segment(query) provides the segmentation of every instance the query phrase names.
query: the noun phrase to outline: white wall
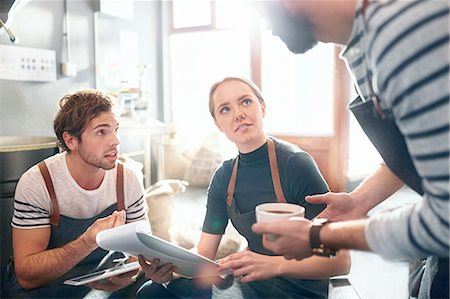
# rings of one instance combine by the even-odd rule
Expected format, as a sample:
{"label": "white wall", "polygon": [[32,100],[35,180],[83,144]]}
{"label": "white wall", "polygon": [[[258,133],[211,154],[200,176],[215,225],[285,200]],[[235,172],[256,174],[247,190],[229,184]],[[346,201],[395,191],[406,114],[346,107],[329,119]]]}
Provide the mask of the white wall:
{"label": "white wall", "polygon": [[[63,31],[64,1],[32,0],[16,14],[10,29],[20,40],[19,46],[55,50],[57,66],[57,80],[53,82],[28,82],[24,81],[0,80],[0,135],[37,136],[42,135],[53,136],[52,121],[57,108],[57,101],[61,96],[70,91],[82,88],[95,88],[94,29],[94,12],[98,10],[98,1],[88,0],[67,1],[70,20],[69,26],[71,41],[71,60],[75,62],[78,69],[77,77],[63,77],[58,66],[63,60]],[[154,75],[150,77],[152,89],[152,98],[155,102],[151,104],[149,116],[158,118],[159,110],[158,103],[159,97],[158,82],[159,78],[158,59],[160,1],[136,1],[134,7],[136,28],[139,29],[142,59],[155,66]],[[1,34],[0,39],[0,44],[13,45],[6,34]]]}

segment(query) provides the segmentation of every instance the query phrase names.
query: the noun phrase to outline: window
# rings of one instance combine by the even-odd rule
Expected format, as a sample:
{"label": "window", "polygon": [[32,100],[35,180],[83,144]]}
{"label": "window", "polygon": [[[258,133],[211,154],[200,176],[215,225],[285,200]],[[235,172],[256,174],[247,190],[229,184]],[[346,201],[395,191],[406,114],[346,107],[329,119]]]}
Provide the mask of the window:
{"label": "window", "polygon": [[[171,115],[181,133],[196,132],[197,136],[210,130],[215,131],[216,127],[204,125],[212,123],[207,107],[208,90],[212,83],[227,76],[242,76],[250,78],[260,85],[263,93],[267,100],[268,110],[266,121],[266,130],[271,133],[290,135],[317,135],[328,136],[333,134],[333,117],[332,92],[334,47],[330,45],[321,45],[304,55],[296,55],[291,53],[278,37],[273,36],[269,30],[262,31],[261,40],[256,40],[251,34],[255,27],[261,30],[262,26],[255,25],[255,12],[243,1],[173,1],[173,21],[170,39]],[[252,69],[252,62],[258,55],[259,50],[262,57],[255,62],[261,67],[261,73],[256,69]],[[190,114],[188,108],[196,113],[195,122]]]}
{"label": "window", "polygon": [[[360,180],[378,168],[383,159],[365,134],[361,127],[352,113],[350,113],[349,126],[349,157],[347,177],[351,180]],[[356,98],[356,92],[352,88],[353,92],[351,98]]]}
{"label": "window", "polygon": [[211,132],[218,132],[208,109],[208,99],[209,87],[215,82],[231,74],[238,76],[250,77],[250,54],[248,38],[246,33],[223,30],[221,31],[198,31],[172,34],[170,38],[171,56],[171,110],[172,118],[176,125],[177,132],[191,141],[196,142],[200,141]]}
{"label": "window", "polygon": [[[251,77],[251,55],[250,32],[251,22],[248,17],[250,11],[241,1],[173,1],[173,22],[169,39],[170,56],[169,60],[170,68],[170,96],[171,100],[170,113],[173,122],[179,135],[188,139],[193,145],[198,144],[209,134],[218,131],[209,112],[208,105],[209,88],[215,82],[229,76]],[[178,14],[177,11],[184,11]]]}
{"label": "window", "polygon": [[212,5],[211,1],[204,0],[202,1],[194,1],[172,0],[173,14],[173,28],[177,29],[184,28],[194,27],[199,26],[208,26],[212,24],[212,18],[211,9]]}
{"label": "window", "polygon": [[265,123],[267,131],[276,134],[286,135],[321,136],[328,136],[333,135],[333,57],[334,45],[320,44],[313,49],[302,55],[296,55],[290,52],[280,39],[272,35],[270,31],[266,31],[263,35],[262,42],[262,90],[267,102],[268,110]]}

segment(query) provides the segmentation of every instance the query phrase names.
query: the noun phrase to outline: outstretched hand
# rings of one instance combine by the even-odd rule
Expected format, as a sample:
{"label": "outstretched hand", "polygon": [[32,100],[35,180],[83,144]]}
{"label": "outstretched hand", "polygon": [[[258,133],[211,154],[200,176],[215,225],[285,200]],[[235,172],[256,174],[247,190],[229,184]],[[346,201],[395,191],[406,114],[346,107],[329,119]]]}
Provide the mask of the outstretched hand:
{"label": "outstretched hand", "polygon": [[[282,255],[287,259],[295,259],[300,260],[312,256],[312,251],[310,247],[309,236],[309,232],[313,222],[301,217],[293,217],[287,220],[269,223],[257,223],[253,224],[252,229],[256,234],[263,234],[263,246],[277,254]],[[267,234],[275,234],[277,237],[274,241],[267,239]]]}
{"label": "outstretched hand", "polygon": [[306,196],[305,199],[308,202],[312,204],[325,204],[328,206],[316,217],[321,218],[326,218],[331,221],[338,221],[353,220],[363,218],[366,214],[362,209],[362,205],[349,193],[337,193],[329,192],[327,193],[318,195],[310,196]]}

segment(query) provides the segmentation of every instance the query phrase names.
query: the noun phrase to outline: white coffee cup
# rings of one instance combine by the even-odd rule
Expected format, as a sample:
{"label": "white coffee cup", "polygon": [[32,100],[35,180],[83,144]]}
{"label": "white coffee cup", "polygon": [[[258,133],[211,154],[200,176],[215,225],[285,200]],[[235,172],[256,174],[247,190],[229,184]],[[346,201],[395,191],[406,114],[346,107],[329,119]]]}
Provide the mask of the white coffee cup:
{"label": "white coffee cup", "polygon": [[[288,219],[295,216],[300,217],[304,217],[305,208],[301,206],[296,204],[286,203],[266,203],[258,205],[255,209],[256,217],[256,222],[274,222]],[[275,240],[278,237],[272,234],[268,234],[268,239],[271,241]]]}

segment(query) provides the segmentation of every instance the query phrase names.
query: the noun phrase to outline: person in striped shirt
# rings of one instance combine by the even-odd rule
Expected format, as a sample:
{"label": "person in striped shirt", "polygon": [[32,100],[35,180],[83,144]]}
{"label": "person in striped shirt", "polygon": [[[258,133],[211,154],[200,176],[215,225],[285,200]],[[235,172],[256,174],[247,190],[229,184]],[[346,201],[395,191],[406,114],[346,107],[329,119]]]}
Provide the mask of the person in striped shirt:
{"label": "person in striped shirt", "polygon": [[60,101],[60,108],[54,120],[54,130],[63,152],[50,157],[26,171],[21,177],[17,185],[14,200],[14,214],[11,222],[13,242],[14,262],[5,285],[6,297],[17,298],[47,298],[82,297],[94,288],[112,292],[121,292],[135,282],[133,271],[118,277],[86,286],[76,287],[62,284],[64,280],[86,273],[98,266],[108,252],[97,247],[96,236],[100,231],[134,221],[147,219],[147,209],[142,182],[133,170],[117,162],[120,142],[118,136],[119,124],[114,112],[114,101],[107,95],[95,90],[81,90],[65,95]]}
{"label": "person in striped shirt", "polygon": [[[330,193],[306,198],[310,203],[326,203],[329,207],[320,215],[336,222],[315,226],[308,219],[272,224],[255,224],[252,229],[259,234],[275,233],[281,236],[276,241],[263,240],[267,248],[288,258],[301,259],[328,248],[339,249],[343,248],[373,251],[388,259],[408,259],[429,257],[426,270],[420,287],[419,298],[448,298],[449,216],[449,116],[449,58],[449,1],[383,1],[361,0],[331,1],[269,1],[256,4],[261,16],[268,19],[274,35],[278,35],[293,53],[303,53],[310,49],[319,41],[346,45],[341,55],[352,74],[359,96],[350,106],[364,130],[384,159],[384,164],[351,193]],[[367,212],[406,184],[423,196],[423,200],[414,205],[399,208],[367,219],[363,219]]]}

